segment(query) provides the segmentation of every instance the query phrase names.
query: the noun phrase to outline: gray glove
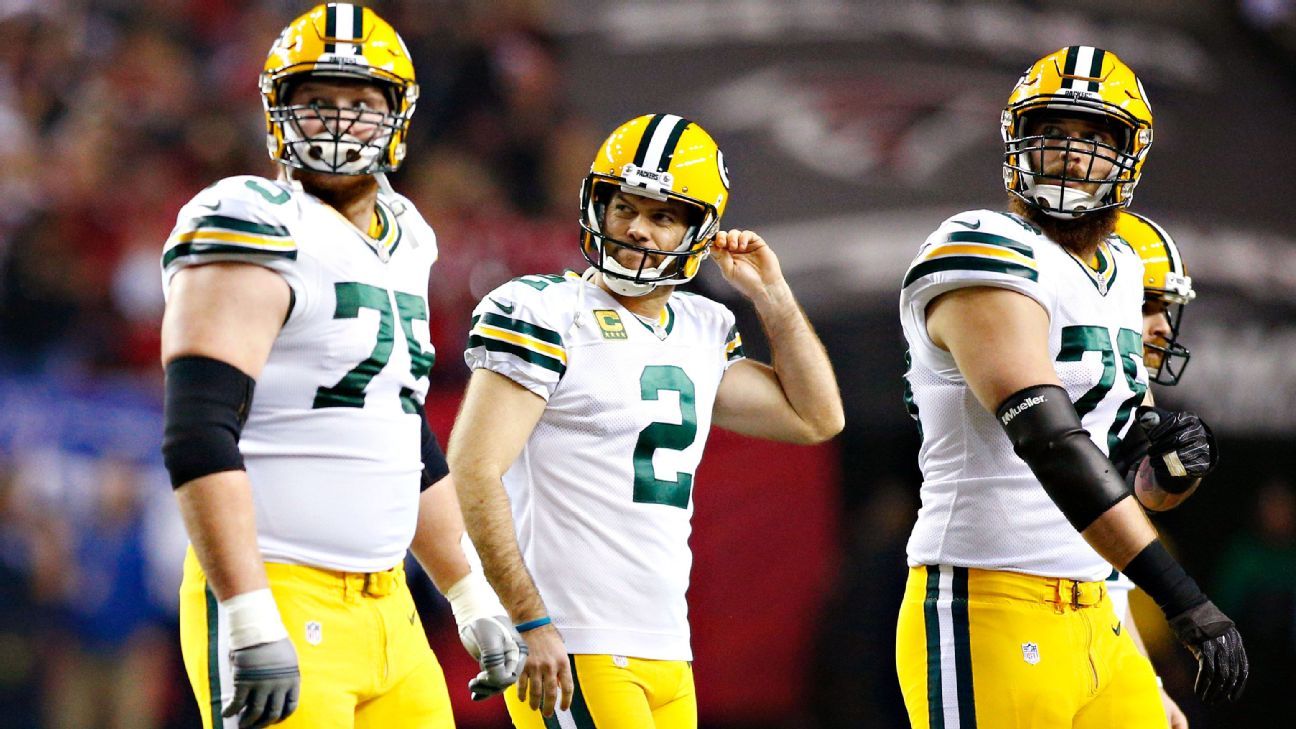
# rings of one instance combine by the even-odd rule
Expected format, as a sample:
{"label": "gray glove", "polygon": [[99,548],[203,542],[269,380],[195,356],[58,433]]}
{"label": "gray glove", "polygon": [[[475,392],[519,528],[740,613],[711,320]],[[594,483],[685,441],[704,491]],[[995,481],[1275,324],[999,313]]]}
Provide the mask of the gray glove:
{"label": "gray glove", "polygon": [[222,716],[227,718],[239,715],[239,729],[257,729],[277,723],[289,717],[297,707],[300,688],[300,677],[295,649],[287,637],[277,641],[255,645],[232,651],[230,657],[233,668],[234,698],[223,710]]}
{"label": "gray glove", "polygon": [[500,693],[516,682],[524,667],[528,653],[527,646],[506,615],[488,618],[478,618],[459,629],[461,641],[468,652],[477,660],[482,671],[468,683],[473,701],[480,701]]}

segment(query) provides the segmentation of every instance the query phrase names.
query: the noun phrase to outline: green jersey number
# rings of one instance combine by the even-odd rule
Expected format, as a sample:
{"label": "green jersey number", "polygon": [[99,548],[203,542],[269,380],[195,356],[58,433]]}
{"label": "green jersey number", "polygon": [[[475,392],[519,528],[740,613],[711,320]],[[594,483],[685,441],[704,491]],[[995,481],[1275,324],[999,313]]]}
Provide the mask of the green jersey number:
{"label": "green jersey number", "polygon": [[[355,319],[362,308],[379,312],[379,322],[375,344],[369,356],[346,373],[338,383],[330,387],[318,387],[312,408],[346,407],[360,408],[364,406],[367,386],[387,364],[393,350],[395,329],[394,320],[398,316],[411,360],[411,373],[416,380],[427,375],[433,365],[434,353],[424,351],[414,336],[412,325],[413,320],[428,320],[428,310],[425,298],[402,292],[394,292],[395,314],[392,305],[392,296],[387,290],[367,284],[352,282],[335,282],[336,306],[333,319]],[[401,388],[400,396],[402,408],[407,413],[416,413],[416,402],[413,397],[414,391],[408,388]]]}
{"label": "green jersey number", "polygon": [[693,473],[677,472],[674,480],[657,479],[653,464],[653,454],[660,448],[681,451],[689,447],[697,437],[697,426],[695,385],[682,368],[671,365],[653,365],[645,367],[640,378],[642,400],[658,400],[660,391],[678,392],[681,417],[680,423],[653,422],[641,431],[633,455],[634,475],[633,502],[659,504],[687,509],[693,481]]}
{"label": "green jersey number", "polygon": [[1137,365],[1143,355],[1142,339],[1140,333],[1123,327],[1118,332],[1114,349],[1108,328],[1089,325],[1065,326],[1061,333],[1061,344],[1057,362],[1079,362],[1086,352],[1099,352],[1104,369],[1099,381],[1075,402],[1076,413],[1082,418],[1096,407],[1108,394],[1115,383],[1118,355],[1125,380],[1133,395],[1121,403],[1107,436],[1109,452],[1120,442],[1119,434],[1144,396],[1146,385],[1137,380]]}

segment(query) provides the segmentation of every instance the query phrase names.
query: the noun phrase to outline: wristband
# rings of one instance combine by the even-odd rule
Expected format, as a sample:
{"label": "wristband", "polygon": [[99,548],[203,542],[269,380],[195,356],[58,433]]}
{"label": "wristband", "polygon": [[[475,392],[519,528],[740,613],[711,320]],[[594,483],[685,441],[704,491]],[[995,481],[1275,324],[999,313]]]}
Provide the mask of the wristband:
{"label": "wristband", "polygon": [[547,625],[551,624],[551,620],[549,616],[542,616],[542,617],[515,625],[515,629],[520,633],[526,632]]}
{"label": "wristband", "polygon": [[1209,601],[1197,584],[1168,552],[1159,539],[1154,539],[1135,556],[1121,571],[1154,600],[1168,618],[1172,618]]}
{"label": "wristband", "polygon": [[1158,674],[1155,679],[1158,689],[1164,689],[1164,683],[1162,678]]}
{"label": "wristband", "polygon": [[248,647],[278,641],[289,637],[269,587],[240,594],[218,604],[225,612],[229,627],[231,651]]}
{"label": "wristband", "polygon": [[488,583],[480,572],[470,572],[445,592],[445,597],[449,601],[456,624],[461,628],[477,619],[508,615]]}

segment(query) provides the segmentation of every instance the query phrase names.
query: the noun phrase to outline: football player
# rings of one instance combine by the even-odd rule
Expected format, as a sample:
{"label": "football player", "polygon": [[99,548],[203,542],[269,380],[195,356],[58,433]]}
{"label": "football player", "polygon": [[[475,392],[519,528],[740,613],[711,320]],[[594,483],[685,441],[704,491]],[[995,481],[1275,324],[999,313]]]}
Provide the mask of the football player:
{"label": "football player", "polygon": [[410,547],[451,601],[465,643],[484,669],[470,684],[476,697],[500,691],[513,681],[525,649],[480,572],[470,570],[457,503],[445,460],[423,417],[432,353],[428,329],[428,276],[437,255],[436,237],[408,200],[392,191],[382,175],[400,165],[418,90],[408,51],[394,29],[369,9],[344,2],[317,6],[289,24],[272,47],[260,78],[270,155],[279,166],[276,179],[242,175],[217,181],[182,207],[161,259],[167,303],[161,335],[166,381],[164,457],[191,542],[181,588],[181,641],[186,668],[206,726],[393,727],[454,726],[444,678],[418,621],[401,565]]}
{"label": "football player", "polygon": [[[1193,493],[1205,475],[1213,469],[1218,459],[1211,430],[1194,414],[1159,410],[1147,404],[1139,409],[1135,424],[1110,456],[1146,509],[1160,511],[1175,507]],[[1115,233],[1138,253],[1144,264],[1143,344],[1145,365],[1151,382],[1169,386],[1179,383],[1191,352],[1177,340],[1183,309],[1196,295],[1177,245],[1161,226],[1143,216],[1122,209],[1116,223]],[[1124,625],[1141,653],[1148,654],[1129,607],[1129,594],[1135,584],[1114,569],[1106,582],[1118,625]],[[1183,712],[1157,680],[1170,729],[1188,729],[1188,722]],[[1176,461],[1184,471],[1177,476],[1168,471]],[[1147,435],[1156,434],[1157,445],[1153,448]]]}
{"label": "football player", "polygon": [[1113,621],[1104,581],[1114,564],[1152,597],[1168,617],[1173,631],[1198,659],[1197,693],[1207,702],[1238,698],[1248,669],[1239,633],[1166,550],[1107,455],[1124,436],[1148,386],[1143,351],[1141,259],[1113,230],[1119,210],[1129,204],[1152,140],[1152,116],[1142,84],[1115,54],[1089,46],[1069,46],[1039,59],[1021,76],[1002,115],[1003,171],[1011,211],[970,210],[947,219],[925,242],[903,279],[899,313],[910,352],[907,401],[921,425],[922,506],[907,548],[910,575],[898,622],[897,668],[906,704],[914,727],[1166,727],[1152,666]]}
{"label": "football player", "polygon": [[[688,543],[696,471],[711,425],[753,436],[802,443],[824,442],[843,428],[843,407],[829,359],[786,282],[773,249],[754,231],[719,229],[730,191],[723,157],[712,137],[695,122],[668,113],[635,117],[616,129],[598,150],[582,188],[581,248],[591,267],[582,274],[523,276],[492,291],[476,308],[465,357],[473,373],[447,449],[467,524],[489,578],[532,651],[517,690],[505,694],[513,722],[523,729],[551,726],[696,727],[697,715],[686,599],[691,559]],[[774,352],[774,367],[746,359],[734,316],[723,304],[675,288],[694,277],[709,254],[726,281],[754,304]]]}

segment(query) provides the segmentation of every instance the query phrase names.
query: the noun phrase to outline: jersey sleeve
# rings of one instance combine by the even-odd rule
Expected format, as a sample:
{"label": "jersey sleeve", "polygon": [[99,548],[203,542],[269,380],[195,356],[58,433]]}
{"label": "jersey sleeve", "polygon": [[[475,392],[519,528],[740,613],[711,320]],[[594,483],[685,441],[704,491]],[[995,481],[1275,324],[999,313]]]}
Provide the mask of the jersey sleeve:
{"label": "jersey sleeve", "polygon": [[284,275],[299,296],[302,288],[296,280],[293,263],[298,258],[298,246],[287,224],[290,212],[296,208],[289,189],[264,178],[241,176],[222,180],[200,192],[179,211],[176,224],[166,242],[162,257],[164,289],[168,289],[175,274],[187,267],[217,262],[243,262],[271,268]]}
{"label": "jersey sleeve", "polygon": [[567,356],[561,332],[564,328],[558,321],[552,306],[548,306],[540,291],[528,285],[525,278],[504,284],[487,295],[474,310],[464,359],[470,369],[484,368],[507,377],[548,401],[567,368]]}
{"label": "jersey sleeve", "polygon": [[1053,297],[1050,291],[1040,284],[1040,268],[1033,243],[1037,236],[1029,222],[1009,214],[980,210],[961,213],[945,220],[925,242],[907,270],[902,284],[901,301],[902,324],[911,343],[917,341],[925,345],[912,349],[913,355],[924,359],[938,371],[956,372],[951,358],[927,338],[925,318],[927,305],[939,295],[961,288],[992,287],[1009,289],[1034,299],[1049,312],[1053,311]]}

